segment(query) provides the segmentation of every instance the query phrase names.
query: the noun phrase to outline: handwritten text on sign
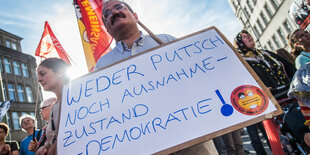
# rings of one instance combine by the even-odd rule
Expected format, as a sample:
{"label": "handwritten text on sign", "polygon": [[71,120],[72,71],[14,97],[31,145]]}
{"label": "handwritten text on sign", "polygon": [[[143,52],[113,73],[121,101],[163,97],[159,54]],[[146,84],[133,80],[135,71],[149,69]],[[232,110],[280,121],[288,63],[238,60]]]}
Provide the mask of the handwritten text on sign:
{"label": "handwritten text on sign", "polygon": [[75,154],[151,154],[211,133],[276,110],[273,104],[269,104],[265,111],[256,115],[246,115],[238,111],[231,106],[230,98],[234,89],[243,85],[253,85],[253,87],[260,87],[258,85],[223,39],[215,30],[211,29],[138,56],[105,69],[74,80],[71,84],[65,86],[63,93],[60,127],[58,142],[58,151],[62,153]]}

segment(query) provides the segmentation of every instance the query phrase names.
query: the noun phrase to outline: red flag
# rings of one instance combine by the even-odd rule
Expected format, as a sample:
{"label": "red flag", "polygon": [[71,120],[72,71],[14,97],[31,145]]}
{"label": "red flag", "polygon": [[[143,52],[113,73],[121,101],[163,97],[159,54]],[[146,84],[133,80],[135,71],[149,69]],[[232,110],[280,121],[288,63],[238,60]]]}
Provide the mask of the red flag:
{"label": "red flag", "polygon": [[45,58],[53,57],[57,57],[63,60],[68,64],[71,65],[70,58],[61,45],[52,31],[47,21],[45,23],[44,31],[42,35],[41,39],[34,55]]}
{"label": "red flag", "polygon": [[89,71],[91,71],[100,57],[109,51],[111,51],[109,47],[113,39],[107,32],[102,21],[101,15],[103,4],[105,2],[101,2],[101,0],[73,0],[75,8],[82,41],[87,64]]}

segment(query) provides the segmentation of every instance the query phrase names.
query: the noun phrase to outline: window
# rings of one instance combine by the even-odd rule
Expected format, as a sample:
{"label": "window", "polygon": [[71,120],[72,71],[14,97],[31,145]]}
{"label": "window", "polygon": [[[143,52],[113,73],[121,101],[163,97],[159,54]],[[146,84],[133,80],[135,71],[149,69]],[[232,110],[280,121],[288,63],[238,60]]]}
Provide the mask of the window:
{"label": "window", "polygon": [[264,24],[267,26],[268,25],[268,21],[266,17],[262,11],[260,14],[260,15],[263,20]]}
{"label": "window", "polygon": [[11,74],[12,72],[11,66],[11,62],[8,58],[4,58],[4,64],[5,72]]}
{"label": "window", "polygon": [[7,48],[11,48],[11,46],[10,41],[6,40],[6,46]]}
{"label": "window", "polygon": [[253,4],[256,5],[257,0],[252,0]]}
{"label": "window", "polygon": [[264,5],[264,9],[269,17],[271,19],[273,15],[270,8],[267,3]]}
{"label": "window", "polygon": [[233,1],[233,5],[235,10],[237,9],[237,5],[236,5],[235,1]]}
{"label": "window", "polygon": [[17,44],[13,42],[9,41],[11,40],[7,40],[5,41],[5,45],[8,49],[9,48],[16,50],[17,50]]}
{"label": "window", "polygon": [[272,41],[268,41],[267,43],[270,49],[273,51],[275,50],[275,48],[271,42]]}
{"label": "window", "polygon": [[273,35],[272,38],[273,42],[275,43],[277,48],[280,48],[280,42],[279,41],[275,35]]}
{"label": "window", "polygon": [[256,25],[252,28],[254,28],[254,32],[258,37],[260,34],[260,33],[257,28]]}
{"label": "window", "polygon": [[26,86],[26,91],[27,101],[31,103],[32,102],[34,102],[33,97],[33,95],[31,87]]}
{"label": "window", "polygon": [[247,19],[248,17],[249,19],[250,15],[246,7],[244,7],[244,11]]}
{"label": "window", "polygon": [[27,112],[23,112],[22,111],[21,116],[28,115],[30,114]]}
{"label": "window", "polygon": [[241,17],[240,17],[242,24],[245,25],[245,22],[243,18]]}
{"label": "window", "polygon": [[13,50],[17,50],[17,46],[16,43],[11,42],[11,47]]}
{"label": "window", "polygon": [[17,112],[13,112],[12,114],[13,124],[15,130],[21,129],[19,122],[19,116]]}
{"label": "window", "polygon": [[292,32],[292,27],[288,21],[286,19],[283,23],[283,25],[288,33]]}
{"label": "window", "polygon": [[287,43],[287,42],[283,31],[280,27],[277,31],[278,35],[279,35],[282,42],[286,47]]}
{"label": "window", "polygon": [[15,89],[13,85],[14,84],[8,84],[8,90],[9,98],[10,100],[14,100],[15,101],[16,100],[15,93]]}
{"label": "window", "polygon": [[275,0],[270,0],[271,3],[275,10],[278,10],[276,9],[280,6],[279,5]]}
{"label": "window", "polygon": [[24,78],[25,77],[29,77],[28,68],[26,64],[22,63],[22,69]]}
{"label": "window", "polygon": [[249,0],[246,1],[248,8],[249,6],[251,13],[253,10],[253,9],[252,5],[251,5]]}
{"label": "window", "polygon": [[267,49],[267,46],[265,44],[264,49]]}
{"label": "window", "polygon": [[13,61],[13,66],[15,75],[19,75],[20,76],[21,75],[20,66],[19,62],[15,61]]}
{"label": "window", "polygon": [[25,95],[23,87],[24,86],[18,85],[17,86],[18,100],[21,102],[25,102]]}
{"label": "window", "polygon": [[261,31],[262,33],[264,29],[264,28],[258,18],[257,21],[256,21]]}

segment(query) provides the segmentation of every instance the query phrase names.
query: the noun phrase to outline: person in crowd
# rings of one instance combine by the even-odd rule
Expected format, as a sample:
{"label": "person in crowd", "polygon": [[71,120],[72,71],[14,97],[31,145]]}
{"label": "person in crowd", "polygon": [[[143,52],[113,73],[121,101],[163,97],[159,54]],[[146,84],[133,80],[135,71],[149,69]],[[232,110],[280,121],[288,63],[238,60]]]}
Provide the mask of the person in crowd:
{"label": "person in crowd", "polygon": [[232,132],[221,136],[224,142],[226,150],[228,154],[229,155],[244,155],[245,153],[244,149],[243,148],[243,142],[241,137],[241,133],[240,130],[237,130]]}
{"label": "person in crowd", "polygon": [[300,29],[298,29],[296,30],[288,36],[288,41],[290,46],[292,50],[292,53],[295,57],[295,65],[296,69],[298,69],[303,65],[309,62],[310,62],[310,35],[308,31]]}
{"label": "person in crowd", "polygon": [[64,62],[63,60],[56,58],[49,58],[44,60],[39,64],[39,65],[37,69],[38,81],[41,85],[43,87],[44,91],[48,91],[53,92],[56,96],[56,100],[54,105],[51,111],[50,118],[47,126],[46,133],[47,140],[44,145],[44,146],[39,148],[36,152],[37,155],[49,153],[47,154],[56,154],[57,139],[58,127],[59,127],[60,107],[62,95],[62,91],[63,85],[69,82],[69,78],[66,74],[67,68],[68,70],[69,65]]}
{"label": "person in crowd", "polygon": [[[56,98],[55,97],[47,99],[42,102],[41,103],[40,110],[41,110],[40,112],[42,120],[48,123],[50,116],[50,112],[53,106],[56,101]],[[47,126],[44,126],[42,129],[41,136],[39,140],[35,139],[35,141],[32,140],[29,144],[28,149],[33,152],[34,152],[44,145],[47,139],[46,136],[46,130]]]}
{"label": "person in crowd", "polygon": [[18,155],[19,153],[19,146],[17,142],[15,141],[7,141],[5,140],[8,134],[10,129],[9,129],[8,125],[4,123],[0,123],[0,154],[3,155]]}
{"label": "person in crowd", "polygon": [[292,78],[296,70],[293,65],[286,60],[282,58],[274,53],[266,50],[256,49],[255,42],[251,35],[245,30],[240,31],[234,39],[234,44],[238,51],[251,67],[256,73],[265,85],[270,89],[272,94],[278,99],[287,98],[287,95],[280,92],[284,91],[287,92]]}
{"label": "person in crowd", "polygon": [[277,49],[276,52],[277,55],[286,60],[293,65],[295,64],[295,61],[294,56],[285,49],[283,48],[279,48],[281,49]]}
{"label": "person in crowd", "polygon": [[231,132],[215,138],[214,137],[213,141],[219,154],[220,155],[243,155],[246,153],[243,147],[243,143],[240,130],[236,130],[236,131]]}
{"label": "person in crowd", "polygon": [[33,134],[34,134],[35,134],[35,137],[41,137],[37,135],[39,134],[39,130],[35,130],[35,133],[32,132],[34,132],[35,122],[35,121],[34,117],[27,114],[26,114],[19,118],[20,122],[20,125],[24,131],[29,135],[21,141],[20,148],[20,154],[23,155],[34,155],[35,153],[28,150],[28,146],[30,142],[33,138]]}
{"label": "person in crowd", "polygon": [[[255,42],[251,35],[245,30],[240,31],[234,39],[234,44],[238,51],[250,66],[256,73],[265,85],[269,88],[276,99],[282,99],[287,98],[286,92],[287,92],[290,82],[291,76],[292,78],[296,70],[295,70],[294,66],[284,59],[283,59],[274,53],[270,52],[271,51],[257,49],[255,46]],[[255,150],[257,154],[262,155],[266,153],[257,130],[257,126],[263,126],[261,122],[260,123],[248,126],[247,128],[252,144],[252,145]],[[262,129],[264,135],[267,140],[266,132]]]}
{"label": "person in crowd", "polygon": [[219,155],[227,155],[227,150],[226,150],[224,142],[222,136],[218,136],[218,137],[213,138],[213,141],[215,146],[217,150]]}
{"label": "person in crowd", "polygon": [[[116,43],[116,47],[106,54],[99,59],[95,66],[95,70],[108,66],[114,63],[129,57],[157,46],[159,45],[154,38],[148,35],[144,35],[138,28],[138,16],[128,4],[122,1],[118,0],[110,0],[105,2],[102,12],[102,19],[104,24],[107,29],[108,33],[115,39]],[[212,140],[208,141],[180,151],[173,154],[218,154]],[[161,41],[165,43],[174,40],[175,38],[169,35],[165,34],[156,35]]]}
{"label": "person in crowd", "polygon": [[308,8],[309,11],[310,9],[310,0],[306,0],[306,5]]}
{"label": "person in crowd", "polygon": [[310,123],[310,78],[309,80],[310,72],[310,63],[307,63],[299,68],[296,72],[292,80],[290,88],[288,94],[291,98],[297,98],[301,110],[304,116],[306,122],[304,124],[306,125],[300,131],[302,134],[302,140],[310,149],[310,129],[309,131]]}

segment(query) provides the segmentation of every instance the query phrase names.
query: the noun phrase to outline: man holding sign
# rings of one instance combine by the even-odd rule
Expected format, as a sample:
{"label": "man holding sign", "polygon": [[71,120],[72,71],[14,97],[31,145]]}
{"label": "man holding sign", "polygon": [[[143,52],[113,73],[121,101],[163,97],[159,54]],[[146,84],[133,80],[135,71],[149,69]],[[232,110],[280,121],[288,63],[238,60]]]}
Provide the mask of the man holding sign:
{"label": "man holding sign", "polygon": [[[162,41],[166,43],[171,41],[176,38],[166,34],[162,34],[155,36],[143,35],[137,26],[138,20],[137,14],[133,12],[132,8],[126,3],[118,0],[110,0],[105,3],[103,7],[102,14],[102,18],[105,25],[109,33],[116,41],[116,47],[111,50],[110,52],[103,56],[99,59],[96,65],[95,70],[105,67],[129,57],[157,46],[160,44],[154,40],[157,37]],[[174,153],[175,154],[218,154],[212,140],[208,141],[188,148]]]}
{"label": "man holding sign", "polygon": [[[157,46],[159,45],[151,36],[147,35],[143,35],[141,31],[139,30],[137,25],[138,19],[137,14],[132,11],[131,7],[127,3],[116,0],[107,1],[103,7],[102,15],[102,19],[109,34],[115,39],[116,43],[116,47],[111,50],[111,51],[100,58],[97,63],[95,69],[103,68],[113,63],[129,57]],[[175,39],[175,38],[169,35],[165,34],[161,34],[156,36],[164,42],[169,42]]]}

